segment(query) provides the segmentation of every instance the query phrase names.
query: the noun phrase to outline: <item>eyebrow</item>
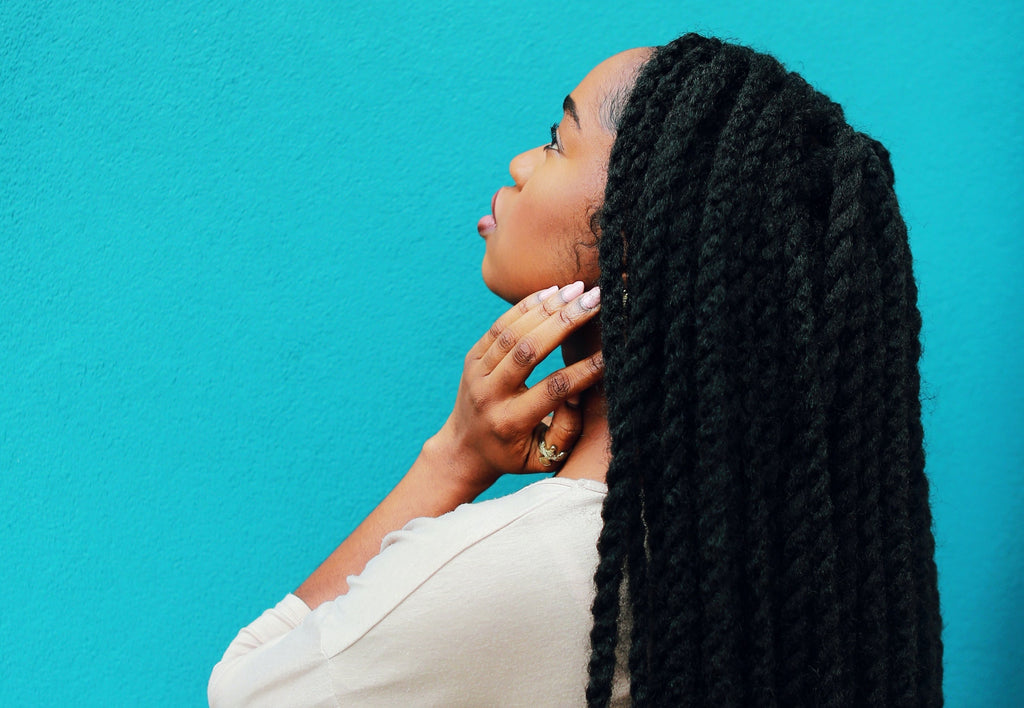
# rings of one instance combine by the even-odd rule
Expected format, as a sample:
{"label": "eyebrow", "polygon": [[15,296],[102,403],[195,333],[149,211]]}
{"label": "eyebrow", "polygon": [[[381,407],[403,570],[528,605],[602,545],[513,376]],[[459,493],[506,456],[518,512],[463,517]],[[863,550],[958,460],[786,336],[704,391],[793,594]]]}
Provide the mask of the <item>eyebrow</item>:
{"label": "eyebrow", "polygon": [[576,125],[577,129],[580,129],[580,122],[575,102],[571,96],[572,95],[567,95],[563,102],[563,113],[569,114],[573,119]]}

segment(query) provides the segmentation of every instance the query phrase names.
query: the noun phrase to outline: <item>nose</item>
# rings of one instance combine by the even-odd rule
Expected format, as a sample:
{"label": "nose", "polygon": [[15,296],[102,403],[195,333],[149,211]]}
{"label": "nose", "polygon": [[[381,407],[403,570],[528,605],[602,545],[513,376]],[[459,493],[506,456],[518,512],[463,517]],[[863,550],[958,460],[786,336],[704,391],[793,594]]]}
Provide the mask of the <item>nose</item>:
{"label": "nose", "polygon": [[522,188],[532,174],[536,166],[543,157],[543,145],[520,154],[513,158],[509,166],[509,171],[514,181],[517,188]]}

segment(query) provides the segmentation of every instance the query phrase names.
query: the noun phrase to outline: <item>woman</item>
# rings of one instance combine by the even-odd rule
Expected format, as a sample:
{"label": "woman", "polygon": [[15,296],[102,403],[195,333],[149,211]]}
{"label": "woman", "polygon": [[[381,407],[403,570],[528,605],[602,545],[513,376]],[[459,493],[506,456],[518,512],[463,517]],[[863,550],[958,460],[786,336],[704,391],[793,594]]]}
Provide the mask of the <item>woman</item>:
{"label": "woman", "polygon": [[[297,591],[240,633],[211,677],[210,703],[412,705],[777,705],[940,705],[941,639],[919,406],[919,318],[907,240],[885,148],[846,125],[841,109],[768,55],[689,34],[657,50],[633,49],[599,64],[567,98],[550,144],[517,156],[509,167],[516,185],[499,190],[478,228],[487,243],[482,275],[490,289],[516,305],[469,351],[453,414],[392,493]],[[503,473],[548,470],[558,474],[502,499],[462,507]],[[528,390],[524,382],[535,364],[561,343],[567,366]]]}

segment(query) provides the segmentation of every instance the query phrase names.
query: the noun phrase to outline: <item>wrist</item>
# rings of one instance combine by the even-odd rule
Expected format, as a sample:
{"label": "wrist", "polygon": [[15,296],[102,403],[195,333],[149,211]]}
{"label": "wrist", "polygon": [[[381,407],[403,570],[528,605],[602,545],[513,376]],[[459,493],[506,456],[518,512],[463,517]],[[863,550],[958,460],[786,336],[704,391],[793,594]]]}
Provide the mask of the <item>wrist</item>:
{"label": "wrist", "polygon": [[464,444],[447,423],[439,432],[425,442],[419,454],[435,483],[443,484],[451,488],[454,494],[465,497],[467,501],[471,501],[490,487],[500,475],[493,471],[471,446]]}

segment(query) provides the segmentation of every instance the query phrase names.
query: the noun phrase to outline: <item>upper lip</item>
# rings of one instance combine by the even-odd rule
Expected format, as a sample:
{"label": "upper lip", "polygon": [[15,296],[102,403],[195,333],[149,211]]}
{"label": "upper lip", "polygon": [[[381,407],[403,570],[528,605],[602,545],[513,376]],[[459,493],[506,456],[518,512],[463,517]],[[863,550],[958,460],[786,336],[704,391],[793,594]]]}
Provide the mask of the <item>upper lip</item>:
{"label": "upper lip", "polygon": [[491,212],[492,216],[496,218],[495,210],[496,208],[496,202],[499,192],[500,194],[501,189],[499,188],[492,197],[491,204]]}

